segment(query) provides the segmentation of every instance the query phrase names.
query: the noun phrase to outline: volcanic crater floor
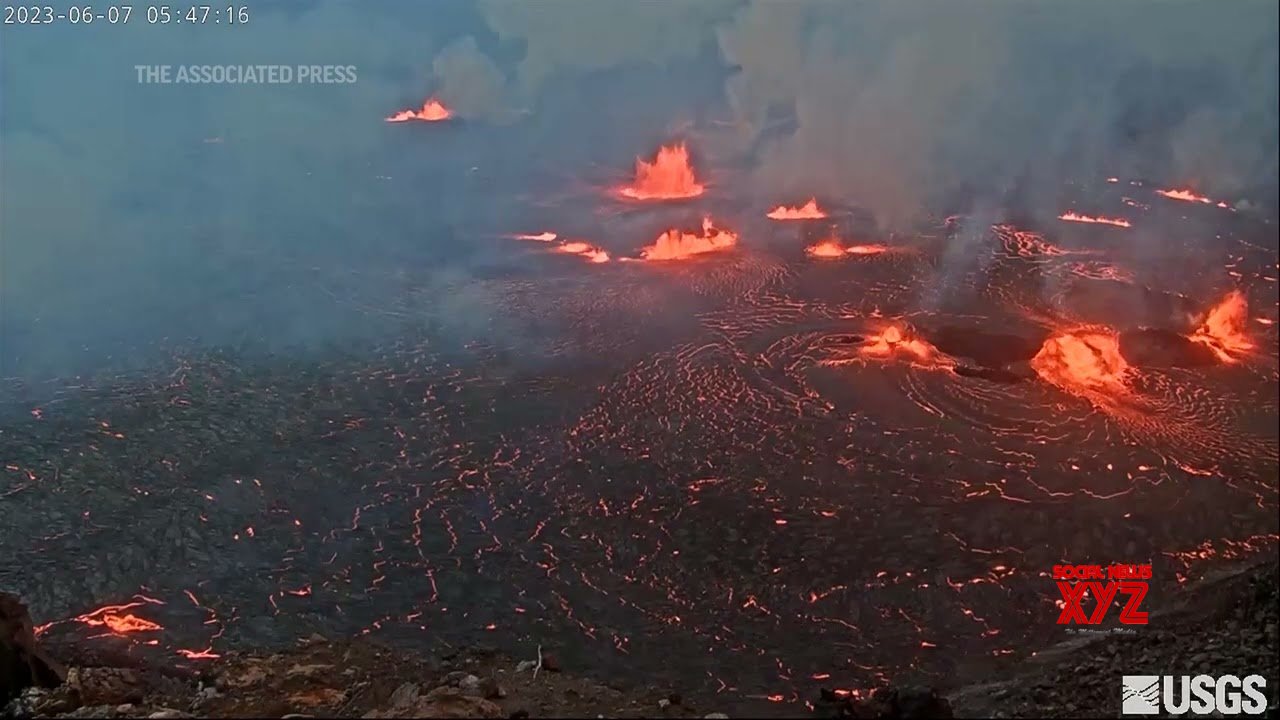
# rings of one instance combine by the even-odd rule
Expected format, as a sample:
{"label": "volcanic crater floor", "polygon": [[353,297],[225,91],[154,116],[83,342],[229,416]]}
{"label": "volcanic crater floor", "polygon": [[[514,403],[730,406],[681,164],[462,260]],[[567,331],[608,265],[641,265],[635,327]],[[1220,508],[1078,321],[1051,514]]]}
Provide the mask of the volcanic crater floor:
{"label": "volcanic crater floor", "polygon": [[[1057,637],[1058,594],[1047,572],[1058,562],[1151,562],[1153,603],[1169,601],[1186,581],[1218,563],[1275,551],[1277,542],[1276,251],[1229,239],[1189,277],[1160,277],[1125,255],[1123,230],[1091,227],[1086,248],[999,225],[956,260],[957,235],[943,226],[894,252],[819,259],[741,246],[687,262],[586,264],[573,257],[532,257],[537,272],[470,279],[458,292],[484,305],[482,340],[444,344],[432,332],[450,322],[430,293],[350,300],[406,320],[396,343],[319,357],[264,358],[222,351],[180,352],[163,372],[87,378],[57,386],[8,386],[3,426],[0,583],[25,597],[47,642],[76,635],[193,665],[233,648],[284,646],[313,633],[366,636],[404,645],[495,643],[523,658],[541,643],[568,666],[607,676],[643,673],[689,692],[800,706],[820,687],[860,690],[892,682],[951,683],[975,669],[1014,665]],[[1185,311],[1207,313],[1232,286],[1248,304],[1250,351],[1212,362],[1183,362],[1182,341],[1196,332]],[[1117,335],[1154,327],[1162,333],[1149,342]]]}

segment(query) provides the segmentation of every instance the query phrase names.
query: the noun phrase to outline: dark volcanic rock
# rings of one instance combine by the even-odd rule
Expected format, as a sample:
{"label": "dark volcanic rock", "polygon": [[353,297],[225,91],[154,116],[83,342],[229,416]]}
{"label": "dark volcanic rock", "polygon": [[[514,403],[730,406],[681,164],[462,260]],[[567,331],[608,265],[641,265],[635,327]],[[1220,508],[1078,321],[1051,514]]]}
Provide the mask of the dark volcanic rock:
{"label": "dark volcanic rock", "polygon": [[1044,337],[1026,337],[1010,334],[994,333],[972,328],[953,326],[943,326],[925,333],[926,339],[943,352],[956,357],[966,358],[985,368],[997,368],[1029,360],[1034,357],[1043,345]]}
{"label": "dark volcanic rock", "polygon": [[6,593],[0,593],[0,704],[18,696],[27,687],[56,687],[66,678],[65,670],[56,662],[41,651],[36,642],[32,620],[26,607],[16,596]]}
{"label": "dark volcanic rock", "polygon": [[1120,351],[1125,360],[1134,365],[1153,367],[1199,367],[1217,364],[1217,357],[1209,347],[1191,340],[1185,336],[1174,331],[1152,328],[1124,332],[1120,336]]}
{"label": "dark volcanic rock", "polygon": [[915,687],[908,687],[898,688],[879,688],[866,699],[849,698],[841,709],[840,717],[867,719],[950,718],[955,717],[948,701],[931,688]]}

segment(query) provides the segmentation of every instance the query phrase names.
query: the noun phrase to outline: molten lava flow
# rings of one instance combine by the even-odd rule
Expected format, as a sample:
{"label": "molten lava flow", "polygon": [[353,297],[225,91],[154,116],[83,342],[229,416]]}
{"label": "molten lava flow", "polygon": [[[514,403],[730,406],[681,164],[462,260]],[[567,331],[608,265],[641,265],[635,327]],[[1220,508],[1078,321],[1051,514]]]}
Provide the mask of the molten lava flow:
{"label": "molten lava flow", "polygon": [[684,143],[661,147],[652,163],[646,161],[641,158],[636,159],[635,179],[633,185],[620,188],[619,193],[628,198],[640,200],[663,200],[693,198],[702,195],[705,189],[697,180],[690,162],[688,150]]}
{"label": "molten lava flow", "polygon": [[1158,189],[1156,193],[1167,198],[1183,201],[1192,202],[1198,202],[1206,204],[1211,204],[1214,202],[1210,198],[1197,194],[1188,189]]}
{"label": "molten lava flow", "polygon": [[889,247],[882,245],[855,245],[844,248],[845,254],[860,255],[875,255],[885,253],[889,251]]}
{"label": "molten lava flow", "polygon": [[1073,212],[1068,212],[1059,216],[1060,220],[1083,223],[1098,224],[1102,224],[1125,228],[1131,227],[1131,223],[1127,219],[1120,218],[1098,217],[1080,214]]}
{"label": "molten lava flow", "polygon": [[162,626],[154,622],[147,620],[127,611],[140,607],[149,602],[153,604],[162,604],[157,601],[147,599],[146,602],[135,602],[119,605],[109,605],[73,618],[73,620],[90,627],[101,627],[113,634],[120,635],[161,630]]}
{"label": "molten lava flow", "polygon": [[610,261],[610,257],[606,251],[585,242],[577,241],[572,241],[561,245],[556,248],[556,252],[579,255],[587,259],[593,263],[602,263]]}
{"label": "molten lava flow", "polygon": [[846,250],[837,240],[831,239],[827,239],[807,248],[806,253],[813,257],[824,258],[832,258],[841,257],[846,254]]}
{"label": "molten lava flow", "polygon": [[1246,330],[1248,319],[1248,305],[1244,294],[1238,290],[1234,290],[1208,312],[1190,339],[1209,347],[1223,363],[1236,363],[1235,355],[1246,353],[1254,347],[1247,335]]}
{"label": "molten lava flow", "polygon": [[1111,394],[1125,391],[1124,380],[1129,367],[1121,354],[1118,335],[1113,332],[1093,329],[1059,333],[1048,338],[1030,364],[1034,371],[1047,382],[1068,391],[1104,391]]}
{"label": "molten lava flow", "polygon": [[415,120],[429,122],[437,122],[450,119],[453,114],[449,109],[437,100],[433,98],[424,102],[422,108],[417,110],[404,110],[396,113],[386,118],[386,122],[405,122]]}
{"label": "molten lava flow", "polygon": [[827,217],[827,213],[818,207],[816,199],[810,199],[805,205],[798,207],[788,207],[780,205],[767,214],[768,218],[776,220],[792,220],[821,219]]}
{"label": "molten lava flow", "polygon": [[536,234],[516,234],[509,237],[520,240],[527,240],[545,242],[550,242],[555,241],[558,237],[557,233],[551,232],[548,231]]}
{"label": "molten lava flow", "polygon": [[688,233],[675,229],[669,230],[658,237],[654,244],[641,250],[641,256],[646,260],[654,261],[683,259],[696,255],[723,250],[736,245],[737,235],[729,231],[717,229],[708,216],[703,221],[701,234]]}

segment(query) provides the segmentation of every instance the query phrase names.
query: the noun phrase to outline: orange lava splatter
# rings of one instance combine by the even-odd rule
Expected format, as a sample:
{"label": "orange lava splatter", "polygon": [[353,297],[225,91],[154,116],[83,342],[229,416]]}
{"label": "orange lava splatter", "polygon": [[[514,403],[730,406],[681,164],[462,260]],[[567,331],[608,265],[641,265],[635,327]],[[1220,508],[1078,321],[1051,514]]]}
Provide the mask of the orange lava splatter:
{"label": "orange lava splatter", "polygon": [[386,118],[387,122],[401,122],[414,121],[437,122],[449,119],[454,115],[449,109],[436,99],[432,98],[425,101],[421,109],[415,110],[402,110]]}
{"label": "orange lava splatter", "polygon": [[719,251],[732,247],[736,244],[738,236],[734,233],[716,228],[708,216],[703,221],[701,234],[689,233],[674,229],[668,230],[658,237],[654,244],[641,250],[641,255],[645,260],[656,261],[685,259],[695,255]]}
{"label": "orange lava splatter", "polygon": [[1131,227],[1131,223],[1127,219],[1085,215],[1074,212],[1068,212],[1059,216],[1060,220],[1072,222],[1096,224],[1103,224],[1118,227],[1127,228]]}
{"label": "orange lava splatter", "polygon": [[545,242],[550,242],[555,241],[558,237],[557,233],[551,232],[548,231],[536,234],[516,234],[509,237],[520,240],[527,240]]}
{"label": "orange lava splatter", "polygon": [[618,192],[625,197],[638,200],[665,200],[690,198],[702,195],[705,190],[705,186],[698,182],[690,162],[687,146],[682,143],[674,145],[660,147],[654,162],[649,162],[637,157],[635,168],[635,178],[632,185],[620,188]]}
{"label": "orange lava splatter", "polygon": [[804,206],[796,207],[778,206],[767,214],[768,218],[776,220],[792,220],[821,219],[827,217],[827,213],[819,208],[815,197],[811,198]]}
{"label": "orange lava splatter", "polygon": [[1113,332],[1094,329],[1060,333],[1048,338],[1030,364],[1034,371],[1045,381],[1068,391],[1088,390],[1094,391],[1121,392],[1125,390],[1124,380],[1129,367],[1120,352],[1118,335]]}
{"label": "orange lava splatter", "polygon": [[1190,339],[1209,347],[1223,363],[1236,363],[1236,355],[1246,353],[1254,347],[1246,332],[1248,320],[1248,305],[1244,294],[1238,290],[1233,290],[1221,301],[1207,312],[1199,327],[1190,335]]}

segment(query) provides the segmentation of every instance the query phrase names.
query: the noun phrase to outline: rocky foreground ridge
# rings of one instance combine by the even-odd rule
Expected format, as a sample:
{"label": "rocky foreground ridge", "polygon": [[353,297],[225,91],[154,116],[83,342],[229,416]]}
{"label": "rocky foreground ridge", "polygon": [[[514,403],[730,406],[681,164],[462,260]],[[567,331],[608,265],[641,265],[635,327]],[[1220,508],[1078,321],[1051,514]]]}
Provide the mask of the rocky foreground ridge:
{"label": "rocky foreground ridge", "polygon": [[[681,697],[677,689],[613,686],[563,671],[555,654],[538,652],[537,658],[514,659],[485,648],[449,649],[431,656],[405,653],[365,639],[335,640],[313,635],[289,649],[270,653],[228,653],[194,670],[149,667],[83,650],[55,650],[38,645],[29,614],[16,596],[0,593],[0,716],[106,718],[255,717],[472,718],[585,717],[729,718],[722,709]],[[863,718],[1008,717],[1114,717],[1119,711],[1120,677],[1125,674],[1261,674],[1268,679],[1269,717],[1276,717],[1280,677],[1277,582],[1280,574],[1273,559],[1203,582],[1173,606],[1151,614],[1151,625],[1131,634],[1085,634],[1055,644],[1015,667],[960,680],[953,688],[887,687],[861,699],[825,690],[804,706],[778,705],[779,715]]]}

